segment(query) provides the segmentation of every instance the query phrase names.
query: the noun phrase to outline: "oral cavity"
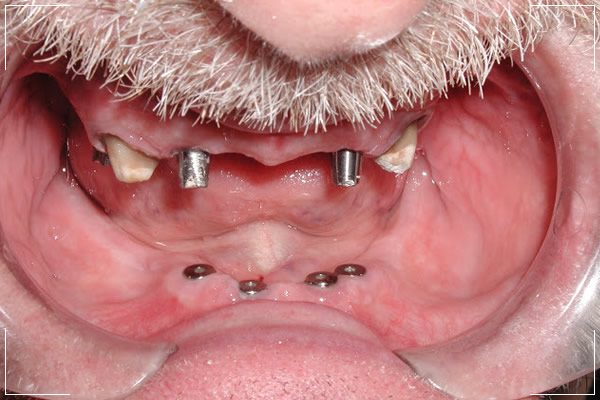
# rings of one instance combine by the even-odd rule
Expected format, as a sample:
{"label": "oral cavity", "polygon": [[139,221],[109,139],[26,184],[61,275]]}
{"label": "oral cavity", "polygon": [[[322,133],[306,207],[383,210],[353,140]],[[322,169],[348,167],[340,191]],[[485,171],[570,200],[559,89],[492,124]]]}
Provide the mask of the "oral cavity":
{"label": "oral cavity", "polygon": [[[436,342],[460,333],[487,316],[509,293],[533,255],[545,230],[552,190],[551,144],[540,120],[536,99],[529,95],[506,104],[508,85],[490,85],[485,101],[458,91],[437,110],[426,127],[418,133],[420,147],[409,170],[399,177],[382,169],[373,159],[405,148],[409,132],[399,138],[369,136],[379,143],[373,148],[360,146],[360,135],[346,129],[344,143],[335,131],[319,136],[260,136],[207,126],[195,127],[183,120],[159,121],[139,103],[114,103],[97,84],[86,83],[65,89],[76,111],[67,133],[61,130],[61,122],[15,130],[29,114],[21,111],[5,121],[4,170],[32,171],[28,163],[40,161],[38,148],[46,148],[54,164],[44,163],[29,176],[7,177],[1,189],[5,194],[27,181],[33,189],[20,195],[34,199],[36,207],[21,207],[26,201],[5,208],[0,221],[14,221],[13,226],[2,226],[28,275],[71,312],[108,330],[141,338],[234,302],[251,299],[318,303],[344,311],[381,334],[390,349]],[[121,182],[110,169],[92,161],[97,150],[107,151],[106,131],[131,147],[122,154],[160,159],[149,180],[132,184]],[[181,190],[179,152],[200,147],[210,155],[209,186],[201,190]],[[338,188],[333,178],[331,156],[342,149],[363,152],[360,185],[354,189]],[[60,173],[59,156],[66,135],[70,146],[69,163],[76,182]],[[45,254],[44,259],[30,261],[26,252],[19,253],[19,243],[30,243]],[[335,266],[345,263],[367,266],[369,272],[359,279],[360,268],[345,268],[341,274]],[[189,265],[211,265],[216,272],[196,269],[182,273]],[[120,169],[133,168],[131,162],[111,157]],[[411,115],[388,131],[407,125],[416,118]],[[514,112],[514,120],[489,117]],[[491,79],[508,74],[500,70]],[[503,123],[501,135],[494,127]],[[20,151],[25,157],[11,157]]]}

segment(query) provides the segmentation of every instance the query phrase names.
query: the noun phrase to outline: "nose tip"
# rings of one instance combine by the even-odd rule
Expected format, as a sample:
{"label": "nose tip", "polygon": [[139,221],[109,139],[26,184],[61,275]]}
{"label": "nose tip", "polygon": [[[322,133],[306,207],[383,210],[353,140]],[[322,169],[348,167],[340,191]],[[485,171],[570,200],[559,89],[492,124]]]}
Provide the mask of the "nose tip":
{"label": "nose tip", "polygon": [[221,5],[246,27],[292,59],[302,62],[315,62],[366,51],[382,45],[402,32],[425,7],[427,0],[296,0],[218,0]]}

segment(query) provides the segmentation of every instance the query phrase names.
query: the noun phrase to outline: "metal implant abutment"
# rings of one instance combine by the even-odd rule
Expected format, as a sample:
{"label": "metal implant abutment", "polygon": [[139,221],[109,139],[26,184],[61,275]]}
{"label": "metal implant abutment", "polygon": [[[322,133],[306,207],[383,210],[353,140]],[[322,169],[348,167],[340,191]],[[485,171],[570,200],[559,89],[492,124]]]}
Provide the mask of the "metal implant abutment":
{"label": "metal implant abutment", "polygon": [[334,153],[333,158],[334,181],[337,186],[344,187],[352,187],[358,184],[360,180],[361,161],[362,157],[361,153],[353,150],[343,149]]}
{"label": "metal implant abutment", "polygon": [[185,149],[180,152],[178,156],[179,160],[179,170],[180,184],[181,188],[185,189],[206,188],[208,185],[208,179],[210,159],[210,154],[204,150],[198,149]]}

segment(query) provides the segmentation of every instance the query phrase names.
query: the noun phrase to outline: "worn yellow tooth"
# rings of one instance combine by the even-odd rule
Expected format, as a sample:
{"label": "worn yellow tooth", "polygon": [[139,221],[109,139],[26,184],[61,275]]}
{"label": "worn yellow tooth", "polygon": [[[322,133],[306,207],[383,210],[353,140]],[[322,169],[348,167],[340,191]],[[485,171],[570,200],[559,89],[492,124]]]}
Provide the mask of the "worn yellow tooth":
{"label": "worn yellow tooth", "polygon": [[396,174],[401,174],[407,171],[411,167],[413,162],[417,144],[417,123],[409,125],[399,139],[382,155],[374,161],[384,170]]}
{"label": "worn yellow tooth", "polygon": [[125,183],[132,183],[141,182],[149,180],[158,164],[158,160],[152,158],[142,153],[131,148],[124,142],[120,139],[111,135],[104,136],[104,141],[113,171],[118,180]]}

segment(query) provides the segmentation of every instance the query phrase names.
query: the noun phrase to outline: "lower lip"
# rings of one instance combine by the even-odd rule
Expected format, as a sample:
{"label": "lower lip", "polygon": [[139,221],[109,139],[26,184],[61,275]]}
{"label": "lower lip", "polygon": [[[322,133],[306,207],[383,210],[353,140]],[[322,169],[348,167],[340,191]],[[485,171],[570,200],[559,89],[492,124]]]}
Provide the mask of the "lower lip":
{"label": "lower lip", "polygon": [[307,303],[295,304],[257,301],[219,309],[201,320],[185,324],[166,336],[177,342],[179,349],[168,361],[162,370],[137,393],[140,398],[166,390],[166,385],[174,385],[182,393],[193,393],[196,398],[221,398],[218,393],[237,393],[242,398],[288,398],[292,392],[300,398],[371,398],[375,392],[378,398],[447,399],[425,384],[391,351],[383,346],[375,335],[357,321],[338,311],[322,306]]}

